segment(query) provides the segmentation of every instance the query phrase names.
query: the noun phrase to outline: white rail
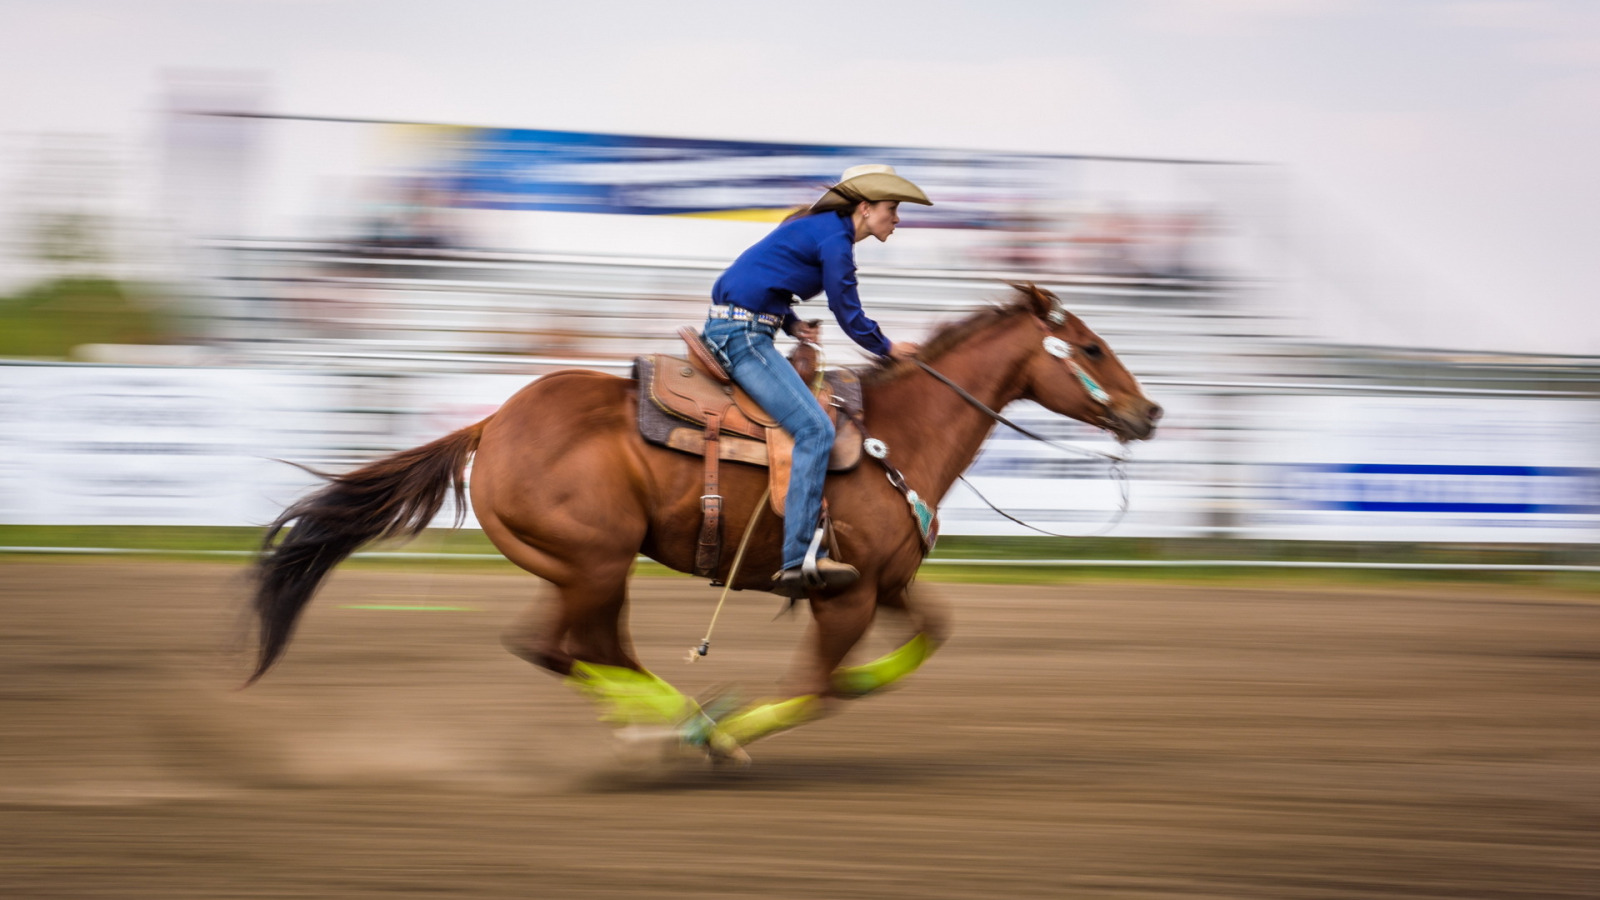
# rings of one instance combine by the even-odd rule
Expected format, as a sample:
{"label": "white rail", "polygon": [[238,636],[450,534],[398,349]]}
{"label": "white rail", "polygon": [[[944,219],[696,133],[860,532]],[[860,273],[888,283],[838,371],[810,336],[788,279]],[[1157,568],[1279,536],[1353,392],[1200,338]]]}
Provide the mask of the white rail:
{"label": "white rail", "polygon": [[[1427,563],[1284,560],[1196,560],[1080,559],[1076,558],[1034,559],[930,558],[924,562],[925,566],[1061,568],[1228,568],[1395,570],[1481,572],[1600,572],[1600,565],[1452,563]],[[257,552],[248,550],[196,550],[80,547],[0,546],[0,553],[27,555],[143,555],[166,556],[253,557]],[[505,560],[501,554],[431,552],[375,551],[352,554],[358,559],[492,561]],[[648,558],[640,557],[640,561],[649,562]]]}

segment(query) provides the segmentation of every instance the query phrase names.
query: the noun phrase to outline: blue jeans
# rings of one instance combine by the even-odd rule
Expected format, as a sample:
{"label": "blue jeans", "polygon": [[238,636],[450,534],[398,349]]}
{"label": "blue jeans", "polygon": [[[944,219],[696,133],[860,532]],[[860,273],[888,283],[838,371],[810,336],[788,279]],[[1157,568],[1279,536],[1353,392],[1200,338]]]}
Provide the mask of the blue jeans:
{"label": "blue jeans", "polygon": [[734,381],[795,439],[784,518],[783,569],[800,567],[819,519],[825,478],[835,430],[820,404],[789,361],[774,346],[775,327],[757,323],[708,318],[703,334]]}

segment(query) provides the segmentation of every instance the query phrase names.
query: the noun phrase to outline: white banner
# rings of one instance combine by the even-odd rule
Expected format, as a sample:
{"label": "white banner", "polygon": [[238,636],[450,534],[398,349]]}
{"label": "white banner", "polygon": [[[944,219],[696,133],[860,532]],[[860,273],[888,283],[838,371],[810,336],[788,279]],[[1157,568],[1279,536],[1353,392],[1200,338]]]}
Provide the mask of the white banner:
{"label": "white banner", "polygon": [[[1128,452],[1128,514],[1120,515],[1122,488],[1104,459],[1055,449],[998,427],[968,474],[972,484],[999,508],[1039,528],[1072,536],[1227,536],[1375,541],[1600,542],[1600,403],[1587,400],[1336,396],[1227,397],[1168,389],[1160,396],[1168,412],[1156,440],[1123,449],[1096,430],[1022,403],[1007,410],[1008,417],[1059,442],[1089,450]],[[531,379],[521,375],[323,373],[269,369],[204,369],[0,364],[0,524],[263,525],[317,481],[281,459],[338,471],[375,456],[424,443],[489,415]],[[940,509],[942,534],[1031,535],[958,483]]]}
{"label": "white banner", "polygon": [[310,475],[274,459],[318,460],[346,437],[329,411],[339,406],[349,386],[343,379],[296,372],[250,370],[0,365],[0,524],[55,524],[259,525],[273,520],[286,502],[315,482]]}
{"label": "white banner", "polygon": [[1246,427],[1251,458],[1246,475],[1251,500],[1243,534],[1250,537],[1375,541],[1595,542],[1600,539],[1600,404],[1589,400],[1343,396],[1337,397],[1253,397]]}

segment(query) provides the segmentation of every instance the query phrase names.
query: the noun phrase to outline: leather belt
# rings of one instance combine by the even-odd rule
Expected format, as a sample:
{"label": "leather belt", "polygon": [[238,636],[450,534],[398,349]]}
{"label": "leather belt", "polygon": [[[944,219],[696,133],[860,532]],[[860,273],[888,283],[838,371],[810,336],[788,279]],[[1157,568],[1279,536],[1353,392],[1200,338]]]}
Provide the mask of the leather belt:
{"label": "leather belt", "polygon": [[781,329],[785,318],[780,315],[756,312],[741,307],[717,304],[713,304],[708,311],[708,318],[753,322],[775,328]]}

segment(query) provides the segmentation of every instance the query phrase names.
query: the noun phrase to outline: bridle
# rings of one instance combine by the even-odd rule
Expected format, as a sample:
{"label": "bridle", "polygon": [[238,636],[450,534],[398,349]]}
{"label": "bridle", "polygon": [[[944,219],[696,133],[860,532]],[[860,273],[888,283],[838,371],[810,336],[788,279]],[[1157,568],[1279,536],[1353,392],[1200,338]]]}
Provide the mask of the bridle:
{"label": "bridle", "polygon": [[[923,360],[914,358],[910,361],[956,393],[959,397],[994,421],[1038,442],[1059,450],[1109,461],[1108,476],[1118,484],[1120,496],[1119,509],[1107,523],[1090,535],[1067,535],[1037,527],[999,508],[980,492],[963,473],[957,478],[991,510],[1011,521],[1042,534],[1059,537],[1083,537],[1103,534],[1115,527],[1127,513],[1130,501],[1129,484],[1125,467],[1127,456],[1063,444],[1039,434],[1014,422],[989,406]],[[1110,396],[1076,361],[1069,343],[1051,334],[1051,325],[1058,326],[1066,322],[1067,312],[1058,299],[1052,297],[1052,307],[1045,316],[1050,325],[1036,316],[1033,320],[1044,332],[1043,347],[1051,356],[1062,360],[1083,387],[1090,398],[1109,411]],[[915,493],[906,486],[903,476],[887,461],[888,449],[880,440],[868,438],[864,445],[867,453],[885,467],[891,484],[907,497],[922,526],[927,507]],[[931,550],[932,543],[926,526],[923,531],[925,545]],[[1101,424],[1109,425],[1109,416],[1101,416]],[[864,423],[858,423],[865,435]]]}
{"label": "bridle", "polygon": [[[1071,344],[1050,334],[1050,327],[1035,317],[1034,322],[1046,333],[1043,342],[1044,349],[1052,356],[1063,360],[1085,389],[1090,398],[1109,409],[1110,395],[1094,381],[1074,359]],[[1045,315],[1051,325],[1059,327],[1066,321],[1068,313],[1058,299],[1052,297],[1051,310]]]}
{"label": "bridle", "polygon": [[[912,360],[930,375],[952,389],[957,395],[995,421],[1029,438],[1059,450],[1102,459],[1109,461],[1107,476],[1119,486],[1119,509],[1101,528],[1086,535],[1063,534],[1038,527],[1015,516],[998,507],[983,494],[964,474],[958,475],[958,480],[992,511],[1013,522],[1041,534],[1058,537],[1094,537],[1108,532],[1118,525],[1127,512],[1130,504],[1129,482],[1125,468],[1127,456],[1063,444],[1039,434],[1014,422],[982,402],[947,377],[921,360]],[[1073,369],[1088,386],[1094,383],[1074,364]],[[891,483],[898,473],[891,470]],[[1105,393],[1095,385],[1095,389]]]}
{"label": "bridle", "polygon": [[[1042,317],[1035,316],[1032,320],[1044,334],[1042,345],[1048,354],[1062,361],[1082,386],[1089,397],[1109,413],[1111,399],[1109,394],[1088,374],[1075,358],[1071,344],[1053,335],[1050,330],[1065,323],[1068,312],[1058,298],[1051,296],[1051,309]],[[958,396],[996,422],[1004,425],[1032,439],[1064,451],[1106,459],[1118,464],[1125,462],[1126,456],[1061,444],[1014,423],[999,412],[992,409],[952,380],[922,360],[913,358],[911,362],[954,391]],[[1101,415],[1099,424],[1108,428],[1114,423],[1110,415]]]}

